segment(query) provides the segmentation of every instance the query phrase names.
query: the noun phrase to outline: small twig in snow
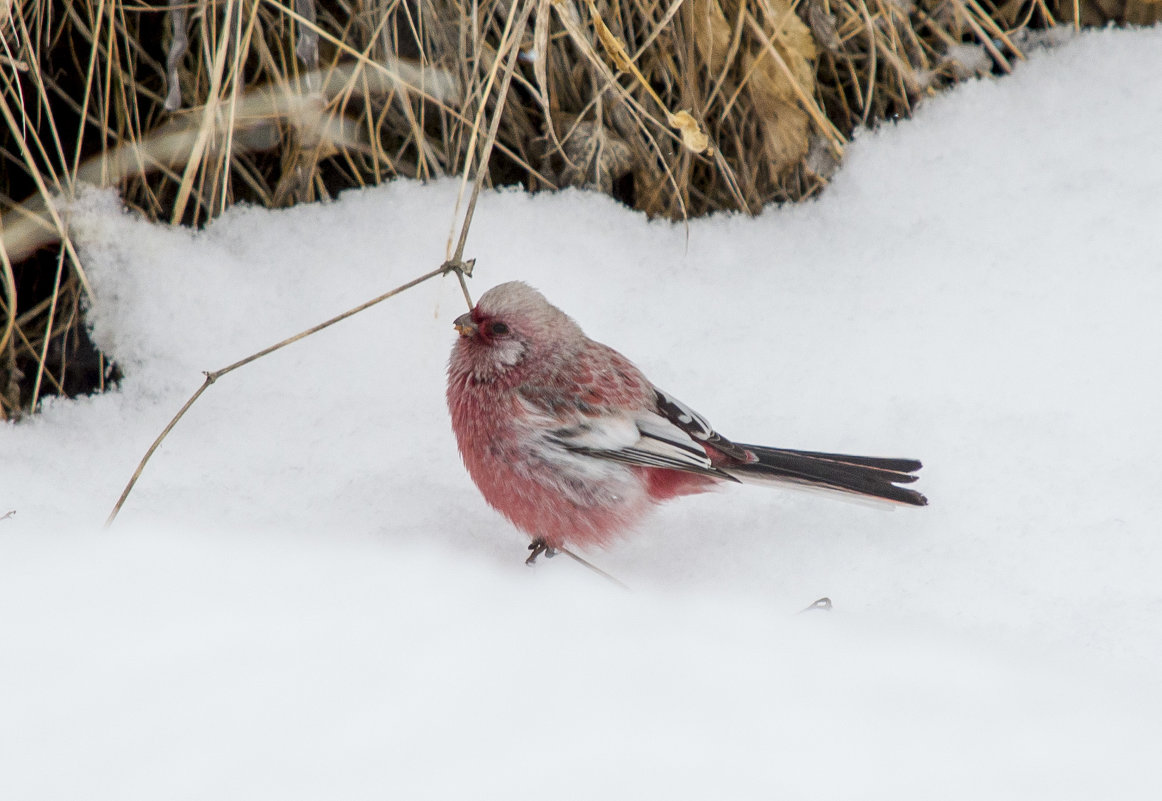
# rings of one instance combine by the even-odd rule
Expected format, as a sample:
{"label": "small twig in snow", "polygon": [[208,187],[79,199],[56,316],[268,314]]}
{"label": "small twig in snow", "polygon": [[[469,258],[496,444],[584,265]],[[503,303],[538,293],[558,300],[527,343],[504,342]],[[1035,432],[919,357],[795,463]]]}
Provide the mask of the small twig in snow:
{"label": "small twig in snow", "polygon": [[[496,139],[510,83],[521,49],[521,44],[528,19],[537,0],[526,0],[519,13],[514,6],[507,22],[489,79],[481,94],[479,109],[473,125],[460,191],[456,205],[457,212],[473,165],[473,153],[490,93],[500,66],[504,45],[508,44],[508,57],[489,128],[477,165],[474,187],[467,207],[454,252],[452,252],[452,232],[450,231],[447,246],[450,263],[461,263],[477,200],[487,173],[488,161]],[[474,306],[467,288],[463,271],[458,271],[459,280],[469,309]]]}
{"label": "small twig in snow", "polygon": [[205,373],[205,381],[191,396],[154,441],[141,460],[106,521],[104,526],[109,527],[114,521],[149,460],[168,434],[205,390],[219,378],[254,361],[350,317],[421,283],[450,271],[460,272],[460,267],[446,263],[444,265],[345,312],[216,371]]}
{"label": "small twig in snow", "polygon": [[833,607],[831,599],[827,597],[822,597],[800,611],[799,614],[814,611],[831,611]]}
{"label": "small twig in snow", "polygon": [[555,549],[568,556],[585,567],[625,590],[630,590],[630,587],[605,571],[566,548],[560,547]]}

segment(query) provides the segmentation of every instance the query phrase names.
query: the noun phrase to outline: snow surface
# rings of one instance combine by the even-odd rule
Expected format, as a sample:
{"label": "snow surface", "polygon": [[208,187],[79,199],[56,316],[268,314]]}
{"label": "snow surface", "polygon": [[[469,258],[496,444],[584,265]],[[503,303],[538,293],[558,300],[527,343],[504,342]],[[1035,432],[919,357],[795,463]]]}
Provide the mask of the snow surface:
{"label": "snow surface", "polygon": [[[479,260],[472,290],[525,278],[731,437],[792,447],[923,458],[928,508],[886,510],[810,493],[735,487],[666,506],[634,535],[590,557],[634,589],[627,593],[562,557],[527,570],[522,537],[484,504],[459,463],[443,400],[444,367],[463,302],[454,280],[435,280],[218,381],[164,442],[111,531],[100,526],[144,450],[209,369],[216,369],[435,267],[442,261],[457,185],[400,183],[285,212],[236,208],[201,233],[162,228],[123,214],[109,195],[88,195],[73,215],[95,294],[94,337],[127,372],[118,392],[48,404],[40,416],[0,430],[0,526],[0,797],[6,799],[379,798],[1155,799],[1162,796],[1162,536],[1160,370],[1162,355],[1162,92],[1162,30],[1089,33],[1057,51],[1038,52],[1009,79],[973,82],[926,104],[912,121],[859,137],[833,186],[816,203],[675,225],[650,221],[595,194],[494,192],[481,198],[467,252]],[[822,595],[836,610],[795,614]]]}

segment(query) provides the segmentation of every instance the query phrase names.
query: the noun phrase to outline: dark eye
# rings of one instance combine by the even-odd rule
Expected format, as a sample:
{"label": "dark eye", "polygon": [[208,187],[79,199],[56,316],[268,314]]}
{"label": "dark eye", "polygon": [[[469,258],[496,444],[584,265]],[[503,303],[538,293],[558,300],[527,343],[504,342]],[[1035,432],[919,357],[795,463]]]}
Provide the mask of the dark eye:
{"label": "dark eye", "polygon": [[501,322],[492,322],[489,327],[490,333],[494,335],[504,335],[509,333],[509,327],[505,324]]}

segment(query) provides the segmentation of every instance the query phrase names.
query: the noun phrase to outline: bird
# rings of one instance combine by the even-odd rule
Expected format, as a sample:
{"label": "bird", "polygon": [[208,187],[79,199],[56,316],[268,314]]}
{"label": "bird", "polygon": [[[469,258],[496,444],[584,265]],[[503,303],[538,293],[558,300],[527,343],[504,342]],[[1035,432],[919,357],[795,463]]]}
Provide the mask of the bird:
{"label": "bird", "polygon": [[732,483],[805,485],[915,506],[927,505],[925,495],[900,485],[915,482],[922,463],[914,459],[867,457],[736,443],[718,433],[702,415],[650,381],[631,361],[613,348],[588,338],[579,325],[529,284],[513,280],[488,289],[469,312],[454,319],[457,337],[449,361],[446,397],[459,453],[469,474],[487,502],[530,538],[528,563],[567,547],[605,546],[640,523],[658,503]]}

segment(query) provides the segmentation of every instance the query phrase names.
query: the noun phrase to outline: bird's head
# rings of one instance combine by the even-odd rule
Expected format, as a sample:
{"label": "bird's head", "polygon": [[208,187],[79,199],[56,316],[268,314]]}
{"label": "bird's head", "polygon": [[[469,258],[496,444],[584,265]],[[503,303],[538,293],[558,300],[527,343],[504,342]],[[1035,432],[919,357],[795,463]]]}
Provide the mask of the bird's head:
{"label": "bird's head", "polygon": [[460,335],[454,351],[454,359],[461,360],[480,379],[489,380],[517,368],[533,357],[551,358],[555,354],[568,350],[568,345],[584,340],[581,330],[567,315],[551,304],[536,290],[522,282],[515,281],[498,285],[483,294],[472,311],[455,319],[454,326]]}

